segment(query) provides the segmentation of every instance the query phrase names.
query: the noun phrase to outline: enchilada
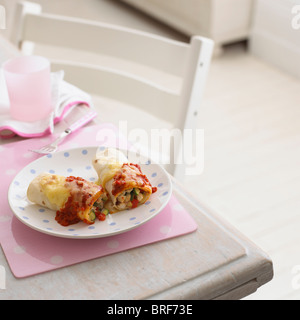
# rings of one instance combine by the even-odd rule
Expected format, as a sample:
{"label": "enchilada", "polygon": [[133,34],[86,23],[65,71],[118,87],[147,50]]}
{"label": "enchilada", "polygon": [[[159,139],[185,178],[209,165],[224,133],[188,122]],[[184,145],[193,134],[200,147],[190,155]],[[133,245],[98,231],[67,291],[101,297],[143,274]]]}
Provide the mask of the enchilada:
{"label": "enchilada", "polygon": [[107,148],[102,151],[98,150],[94,159],[93,160],[93,165],[99,177],[98,184],[102,186],[108,193],[110,201],[106,206],[111,213],[118,211],[135,208],[140,205],[144,204],[157,189],[158,188],[152,186],[146,175],[142,172],[141,168],[138,164],[130,163],[122,152],[113,148]]}
{"label": "enchilada", "polygon": [[70,176],[66,177],[59,175],[46,173],[42,173],[35,178],[30,184],[27,190],[27,198],[32,202],[56,211],[56,221],[63,226],[67,226],[82,221],[88,224],[93,224],[98,216],[101,220],[101,213],[104,208],[104,204],[107,199],[107,195],[102,186],[96,184],[79,177]]}

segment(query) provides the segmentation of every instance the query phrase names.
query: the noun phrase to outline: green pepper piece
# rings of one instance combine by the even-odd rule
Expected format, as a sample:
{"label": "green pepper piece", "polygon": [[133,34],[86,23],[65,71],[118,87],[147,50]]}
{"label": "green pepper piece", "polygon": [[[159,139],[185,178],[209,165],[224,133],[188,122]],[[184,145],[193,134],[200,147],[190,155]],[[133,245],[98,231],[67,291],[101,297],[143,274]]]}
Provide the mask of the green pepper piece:
{"label": "green pepper piece", "polygon": [[134,188],[133,191],[135,195],[138,195],[140,193],[140,189],[136,188]]}
{"label": "green pepper piece", "polygon": [[110,214],[109,213],[109,210],[105,208],[104,207],[101,211],[101,213],[105,214],[106,215]]}
{"label": "green pepper piece", "polygon": [[131,190],[131,194],[130,192],[131,196],[130,201],[132,201],[133,200],[135,195],[133,190],[132,192]]}
{"label": "green pepper piece", "polygon": [[91,222],[95,221],[96,217],[95,211],[92,209],[89,214],[90,221],[93,221]]}

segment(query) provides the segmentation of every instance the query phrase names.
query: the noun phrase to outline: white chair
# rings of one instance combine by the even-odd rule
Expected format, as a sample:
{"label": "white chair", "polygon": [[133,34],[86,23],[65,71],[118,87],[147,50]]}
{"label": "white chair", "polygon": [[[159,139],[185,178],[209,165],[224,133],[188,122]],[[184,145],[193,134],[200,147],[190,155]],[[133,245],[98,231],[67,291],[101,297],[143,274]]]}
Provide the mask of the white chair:
{"label": "white chair", "polygon": [[[39,5],[23,1],[17,4],[15,29],[12,36],[12,41],[22,50],[28,49],[28,43],[50,45],[63,50],[67,48],[81,52],[90,52],[116,58],[124,61],[172,75],[181,79],[181,87],[177,90],[168,88],[141,75],[134,74],[127,70],[121,70],[116,67],[92,63],[88,61],[72,61],[72,57],[51,60],[52,70],[64,70],[66,80],[88,92],[120,101],[141,109],[159,118],[171,123],[173,127],[181,130],[188,129],[196,130],[196,123],[213,49],[213,41],[199,36],[192,37],[189,44],[173,40],[156,35],[115,25],[69,17],[43,13]],[[175,165],[178,156],[182,152],[182,148],[171,144],[171,154],[176,148],[176,153],[167,170],[178,178],[183,178],[186,168],[185,164]]]}

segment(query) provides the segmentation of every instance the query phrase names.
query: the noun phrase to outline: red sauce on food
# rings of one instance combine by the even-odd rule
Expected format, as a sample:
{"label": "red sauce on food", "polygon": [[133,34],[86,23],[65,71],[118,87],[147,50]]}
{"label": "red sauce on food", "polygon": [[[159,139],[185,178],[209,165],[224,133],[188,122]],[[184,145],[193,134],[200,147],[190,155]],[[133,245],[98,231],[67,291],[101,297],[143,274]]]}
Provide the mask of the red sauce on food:
{"label": "red sauce on food", "polygon": [[124,165],[123,163],[120,173],[116,175],[114,179],[113,186],[112,195],[116,195],[123,191],[127,186],[130,182],[131,187],[132,185],[132,181],[136,187],[142,188],[146,186],[150,187],[152,189],[152,193],[156,192],[158,188],[152,186],[148,179],[146,175],[143,174],[141,169],[139,165],[137,164],[129,163],[125,163]]}
{"label": "red sauce on food", "polygon": [[[66,186],[70,188],[70,195],[67,201],[62,209],[56,212],[55,220],[63,226],[66,226],[77,223],[82,220],[78,216],[77,212],[85,211],[89,205],[89,199],[94,195],[90,192],[88,183],[85,179],[78,177],[71,176],[66,178]],[[84,219],[84,223],[91,224],[91,222]],[[102,189],[101,185],[96,187],[100,190]]]}
{"label": "red sauce on food", "polygon": [[80,220],[78,216],[77,215],[78,207],[78,202],[75,203],[74,204],[72,194],[68,199],[63,209],[59,211],[56,212],[56,215],[55,220],[60,224],[63,226],[67,226],[69,225],[78,223]]}

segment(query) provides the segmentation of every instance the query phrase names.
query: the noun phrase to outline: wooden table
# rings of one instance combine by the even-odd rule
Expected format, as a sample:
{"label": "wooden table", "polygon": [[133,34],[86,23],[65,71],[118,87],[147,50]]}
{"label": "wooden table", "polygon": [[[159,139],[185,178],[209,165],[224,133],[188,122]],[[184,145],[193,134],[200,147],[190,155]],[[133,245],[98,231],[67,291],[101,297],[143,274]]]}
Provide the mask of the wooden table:
{"label": "wooden table", "polygon": [[16,279],[11,272],[2,251],[0,253],[0,264],[6,269],[6,290],[0,290],[0,299],[137,299],[239,299],[254,292],[256,289],[272,279],[273,273],[272,263],[268,256],[241,234],[191,196],[178,182],[173,179],[174,193],[183,206],[188,210],[199,226],[196,232],[183,236],[93,260],[50,272],[22,279]]}

